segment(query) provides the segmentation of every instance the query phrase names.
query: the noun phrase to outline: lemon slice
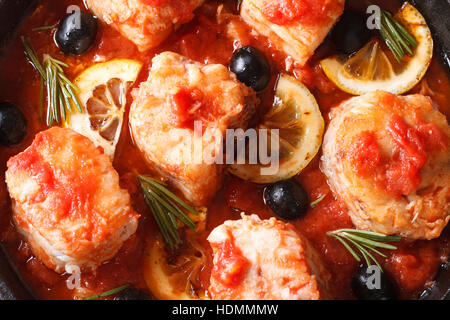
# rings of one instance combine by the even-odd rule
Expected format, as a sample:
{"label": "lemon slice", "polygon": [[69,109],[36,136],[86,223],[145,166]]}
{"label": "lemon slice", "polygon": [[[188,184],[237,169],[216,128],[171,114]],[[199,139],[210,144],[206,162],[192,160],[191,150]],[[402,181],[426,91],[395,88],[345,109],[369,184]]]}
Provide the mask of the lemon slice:
{"label": "lemon slice", "polygon": [[406,92],[413,88],[423,78],[430,64],[433,54],[433,41],[430,30],[424,18],[415,7],[408,3],[395,15],[395,19],[403,25],[416,40],[418,44],[412,57],[407,57],[399,64],[392,55],[384,52],[378,40],[373,40],[369,43],[351,58],[344,58],[336,56],[322,60],[321,65],[327,77],[337,85],[341,90],[354,95],[359,95],[378,90],[382,90],[396,94],[401,94]]}
{"label": "lemon slice", "polygon": [[[279,163],[277,164],[278,168],[273,173],[267,174],[262,169],[269,169],[273,164],[264,165],[258,164],[234,164],[230,166],[229,171],[240,178],[249,181],[256,183],[271,183],[293,177],[306,167],[319,151],[322,141],[324,130],[324,120],[322,116],[318,105],[314,97],[304,85],[293,77],[283,74],[280,78],[277,85],[275,103],[272,109],[265,115],[257,129],[267,129],[270,136],[268,139],[267,149],[272,150],[270,142],[272,137],[279,141],[278,145]],[[272,129],[279,129],[278,134]],[[266,154],[272,153],[269,150]]]}
{"label": "lemon slice", "polygon": [[85,109],[84,113],[73,112],[67,119],[65,125],[70,128],[91,139],[98,147],[102,147],[106,155],[113,159],[115,151],[120,135],[123,122],[123,117],[127,100],[127,94],[130,88],[136,80],[139,73],[142,67],[142,63],[138,61],[126,59],[117,59],[106,62],[95,64],[82,72],[74,81],[79,90],[78,96]]}
{"label": "lemon slice", "polygon": [[199,273],[206,264],[206,256],[201,247],[192,239],[186,241],[183,247],[177,253],[173,254],[168,253],[162,240],[158,239],[149,245],[147,249],[146,259],[144,263],[144,276],[148,287],[155,297],[160,300],[203,300],[208,299],[205,291],[201,289],[199,275]]}

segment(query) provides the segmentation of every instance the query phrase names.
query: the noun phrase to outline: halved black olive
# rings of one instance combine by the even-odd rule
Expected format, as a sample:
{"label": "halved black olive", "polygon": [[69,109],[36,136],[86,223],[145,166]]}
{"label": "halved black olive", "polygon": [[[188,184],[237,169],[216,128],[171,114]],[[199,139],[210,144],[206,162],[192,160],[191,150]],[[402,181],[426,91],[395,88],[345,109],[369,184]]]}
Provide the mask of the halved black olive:
{"label": "halved black olive", "polygon": [[254,47],[247,46],[240,49],[233,55],[230,66],[230,70],[237,75],[238,80],[257,91],[258,92],[264,90],[268,85],[270,81],[270,65],[263,53]]}
{"label": "halved black olive", "polygon": [[95,41],[97,33],[97,19],[87,12],[81,11],[77,11],[64,17],[59,26],[55,36],[56,43],[64,53],[74,55],[81,55],[89,49]]}
{"label": "halved black olive", "polygon": [[264,198],[265,202],[272,210],[276,214],[280,217],[286,220],[294,220],[303,217],[306,213],[309,207],[309,198],[307,193],[303,187],[300,184],[293,180],[286,180],[284,181],[276,182],[266,187],[264,191]]}
{"label": "halved black olive", "polygon": [[27,133],[27,122],[25,117],[21,110],[14,105],[8,102],[0,102],[0,144],[4,146],[10,147],[18,144],[23,141]]}

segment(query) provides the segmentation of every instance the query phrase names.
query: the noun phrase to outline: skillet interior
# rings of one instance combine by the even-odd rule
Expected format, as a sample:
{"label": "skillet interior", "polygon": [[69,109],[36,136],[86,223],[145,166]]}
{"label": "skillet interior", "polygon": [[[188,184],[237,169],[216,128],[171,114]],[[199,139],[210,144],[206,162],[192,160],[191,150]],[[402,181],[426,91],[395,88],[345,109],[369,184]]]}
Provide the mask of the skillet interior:
{"label": "skillet interior", "polygon": [[[2,50],[6,47],[9,40],[13,35],[15,30],[23,19],[28,15],[37,3],[35,0],[0,0],[0,21],[3,21],[0,25],[0,54],[2,54]],[[15,269],[9,262],[5,252],[0,244],[0,300],[12,300],[31,299],[32,295],[28,289],[25,283],[23,283]]]}
{"label": "skillet interior", "polygon": [[[423,14],[426,18],[428,22],[437,45],[435,55],[439,56],[442,63],[446,65],[446,69],[450,75],[450,22],[442,17],[450,17],[450,5],[447,1],[437,0],[413,0],[412,2]],[[0,0],[0,34],[0,54],[17,27],[38,2],[37,0]],[[33,299],[32,294],[9,261],[0,243],[0,300],[10,300]],[[450,300],[450,263],[442,266],[438,274],[434,285],[422,293],[419,299],[428,300]]]}

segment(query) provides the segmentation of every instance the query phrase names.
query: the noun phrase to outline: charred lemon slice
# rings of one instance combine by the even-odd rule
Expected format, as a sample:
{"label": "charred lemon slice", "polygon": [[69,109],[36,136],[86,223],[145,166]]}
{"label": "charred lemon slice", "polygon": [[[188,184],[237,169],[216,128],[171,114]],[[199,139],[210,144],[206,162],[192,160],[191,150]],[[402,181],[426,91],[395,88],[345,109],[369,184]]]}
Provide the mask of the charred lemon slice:
{"label": "charred lemon slice", "polygon": [[337,85],[341,90],[354,95],[359,95],[378,90],[382,90],[390,92],[394,94],[401,94],[406,92],[413,88],[422,79],[426,72],[432,59],[433,51],[433,41],[430,30],[424,18],[415,7],[408,3],[393,17],[415,38],[417,45],[412,56],[406,57],[399,62],[389,50],[383,47],[378,39],[374,39],[353,56],[349,57],[334,56],[321,61],[321,65],[327,77]]}
{"label": "charred lemon slice", "polygon": [[230,166],[229,171],[240,178],[255,183],[271,183],[293,177],[306,167],[319,151],[322,141],[324,130],[324,121],[315,98],[305,86],[294,78],[283,74],[278,81],[274,106],[264,117],[261,123],[257,128],[257,132],[261,133],[261,129],[266,129],[268,134],[267,143],[259,143],[259,148],[266,146],[267,150],[266,154],[270,156],[272,152],[276,152],[278,156],[278,163],[260,164],[235,164]]}
{"label": "charred lemon slice", "polygon": [[103,148],[105,154],[113,159],[116,146],[120,136],[125,108],[127,101],[127,93],[136,80],[139,73],[142,67],[142,63],[138,61],[125,59],[117,59],[103,63],[99,63],[92,66],[85,70],[74,80],[74,84],[79,88],[79,92],[78,96],[85,109],[85,113],[73,113],[68,117],[65,125],[70,128],[89,138],[98,146]]}
{"label": "charred lemon slice", "polygon": [[206,257],[202,247],[193,239],[186,241],[180,249],[173,253],[167,251],[162,240],[158,239],[149,245],[144,266],[144,276],[148,287],[155,297],[160,300],[202,300],[207,299],[206,291],[202,288],[199,275],[206,264]]}

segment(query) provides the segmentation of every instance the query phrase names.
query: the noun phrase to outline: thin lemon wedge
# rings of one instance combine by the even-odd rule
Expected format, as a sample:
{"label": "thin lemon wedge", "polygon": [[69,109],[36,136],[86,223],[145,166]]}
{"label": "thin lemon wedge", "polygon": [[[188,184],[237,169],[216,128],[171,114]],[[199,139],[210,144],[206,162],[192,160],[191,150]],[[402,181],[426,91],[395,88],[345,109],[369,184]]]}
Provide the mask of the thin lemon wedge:
{"label": "thin lemon wedge", "polygon": [[355,95],[359,95],[378,90],[382,90],[396,94],[401,94],[407,92],[420,82],[427,70],[431,61],[433,54],[433,39],[429,28],[424,18],[418,10],[407,2],[394,17],[415,39],[417,44],[412,56],[406,57],[399,63],[388,49],[384,49],[381,43],[378,39],[373,39],[369,43],[353,56],[349,57],[335,56],[322,60],[321,63],[322,68],[329,79],[337,85],[342,91]]}
{"label": "thin lemon wedge", "polygon": [[65,125],[90,139],[99,147],[103,148],[105,154],[113,160],[116,147],[119,140],[123,122],[123,117],[127,100],[127,93],[136,80],[142,67],[142,63],[136,60],[122,59],[116,59],[107,62],[95,64],[82,72],[74,81],[75,86],[79,89],[78,98],[85,108],[85,113],[73,113],[68,116]]}
{"label": "thin lemon wedge", "polygon": [[[262,170],[273,166],[273,163],[265,165],[259,164],[234,164],[229,167],[229,172],[240,178],[251,182],[265,184],[287,179],[294,176],[304,169],[317,154],[321,145],[325,126],[323,118],[315,98],[303,84],[291,76],[283,74],[281,75],[277,85],[275,103],[271,110],[264,116],[261,123],[256,129],[266,129],[269,136],[267,146],[268,150],[273,149],[271,142],[274,137],[278,143],[278,151],[279,159],[276,170],[272,173],[268,174],[268,170]],[[269,150],[267,154],[271,153]]]}

